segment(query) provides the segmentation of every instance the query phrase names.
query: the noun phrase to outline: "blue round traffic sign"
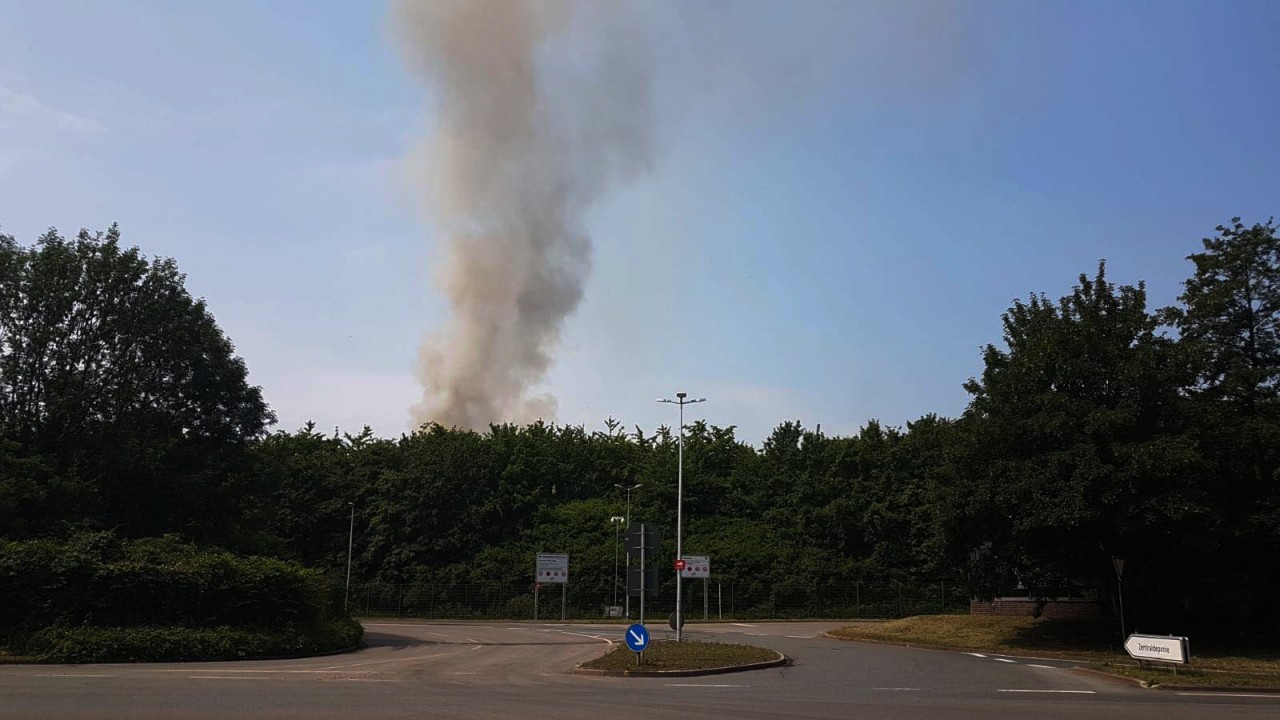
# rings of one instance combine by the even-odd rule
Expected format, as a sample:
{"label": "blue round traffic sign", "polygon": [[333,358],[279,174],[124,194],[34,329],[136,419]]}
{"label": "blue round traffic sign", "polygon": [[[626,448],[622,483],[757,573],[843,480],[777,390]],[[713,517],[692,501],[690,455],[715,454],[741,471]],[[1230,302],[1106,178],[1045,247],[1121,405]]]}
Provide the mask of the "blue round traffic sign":
{"label": "blue round traffic sign", "polygon": [[644,651],[648,645],[651,637],[643,624],[633,624],[627,629],[625,639],[628,646],[631,650],[638,653]]}

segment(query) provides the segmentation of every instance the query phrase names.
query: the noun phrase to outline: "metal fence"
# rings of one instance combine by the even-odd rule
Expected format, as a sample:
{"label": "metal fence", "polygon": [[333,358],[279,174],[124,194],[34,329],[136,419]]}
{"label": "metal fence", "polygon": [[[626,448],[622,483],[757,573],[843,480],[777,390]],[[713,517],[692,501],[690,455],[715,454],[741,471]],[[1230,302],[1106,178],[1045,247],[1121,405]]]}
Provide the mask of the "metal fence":
{"label": "metal fence", "polygon": [[[793,583],[723,581],[685,580],[685,616],[690,622],[702,619],[868,618],[895,618],[913,615],[968,612],[970,598],[964,587],[945,580],[882,580],[818,586]],[[535,591],[530,583],[488,584],[408,584],[362,583],[350,586],[349,609],[358,616],[454,619],[535,619]],[[537,593],[537,620],[560,620],[562,608],[566,619],[599,619],[609,617],[616,600],[611,593],[601,594],[598,588],[576,589],[572,583],[563,586],[546,582]],[[675,610],[674,590],[645,599],[645,619],[665,618]],[[639,598],[630,599],[631,618],[638,617]],[[622,594],[617,595],[616,606],[626,606]]]}

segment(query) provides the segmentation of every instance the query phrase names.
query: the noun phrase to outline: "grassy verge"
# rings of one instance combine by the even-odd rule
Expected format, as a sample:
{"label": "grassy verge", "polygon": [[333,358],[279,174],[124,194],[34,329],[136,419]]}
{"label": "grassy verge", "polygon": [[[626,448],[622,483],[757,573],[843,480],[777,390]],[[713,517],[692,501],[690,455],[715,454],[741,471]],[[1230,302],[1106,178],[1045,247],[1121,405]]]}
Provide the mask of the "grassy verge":
{"label": "grassy verge", "polygon": [[614,670],[640,669],[647,670],[702,670],[765,662],[777,659],[778,655],[775,651],[756,646],[686,641],[682,642],[666,641],[653,641],[644,654],[644,665],[637,666],[635,653],[625,646],[618,646],[598,659],[582,664],[583,668]]}
{"label": "grassy verge", "polygon": [[268,632],[238,628],[137,627],[133,628],[90,627],[48,628],[33,635],[26,643],[26,652],[40,661],[68,663],[234,660],[277,656],[314,654],[351,647],[360,641],[364,629],[352,619],[326,622],[315,629]]}
{"label": "grassy verge", "polygon": [[1084,660],[1094,669],[1144,680],[1153,684],[1171,684],[1246,687],[1280,687],[1280,650],[1241,648],[1192,640],[1192,666],[1179,669],[1177,676],[1167,669],[1143,670],[1120,647],[1119,636],[1113,622],[1092,620],[1059,620],[1012,617],[946,615],[942,616],[919,616],[883,623],[855,625],[831,631],[834,636],[860,641],[904,643],[929,647],[950,648],[996,653],[1063,657]]}

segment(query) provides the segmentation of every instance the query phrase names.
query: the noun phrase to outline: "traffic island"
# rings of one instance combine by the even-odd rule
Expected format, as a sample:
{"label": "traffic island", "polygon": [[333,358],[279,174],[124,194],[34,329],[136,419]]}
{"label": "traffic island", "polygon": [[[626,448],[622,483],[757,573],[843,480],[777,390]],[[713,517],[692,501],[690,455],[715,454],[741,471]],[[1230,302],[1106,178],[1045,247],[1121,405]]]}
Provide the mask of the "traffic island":
{"label": "traffic island", "polygon": [[612,676],[667,677],[679,677],[725,673],[768,668],[786,664],[788,660],[782,653],[758,646],[688,641],[652,641],[643,652],[643,664],[637,664],[637,654],[625,645],[618,645],[601,657],[573,668],[573,673]]}

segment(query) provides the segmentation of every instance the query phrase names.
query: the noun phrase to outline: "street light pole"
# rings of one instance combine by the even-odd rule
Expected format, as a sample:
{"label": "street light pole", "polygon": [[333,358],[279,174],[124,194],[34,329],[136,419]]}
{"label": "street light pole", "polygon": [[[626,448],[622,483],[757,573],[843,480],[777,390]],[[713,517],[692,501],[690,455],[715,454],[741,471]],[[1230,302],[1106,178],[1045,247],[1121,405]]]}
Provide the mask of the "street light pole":
{"label": "street light pole", "polygon": [[[632,491],[641,487],[641,483],[627,487],[615,483],[614,486],[619,489],[624,491],[626,495],[625,514],[625,524],[630,531],[630,497]],[[625,594],[624,600],[626,617],[630,620],[629,600],[630,598],[629,587]],[[629,571],[631,554],[629,551],[626,556],[626,566],[628,581],[629,583]]]}
{"label": "street light pole", "polygon": [[609,521],[615,525],[615,579],[612,606],[616,608],[616,601],[618,590],[619,580],[618,576],[619,566],[619,541],[620,537],[619,533],[621,525],[625,520],[625,517],[616,516],[612,516]]}
{"label": "street light pole", "polygon": [[349,529],[349,537],[347,559],[346,584],[344,598],[344,610],[348,608],[349,604],[350,581],[351,575],[351,564],[353,540],[354,520],[354,502],[347,502],[351,509]]}
{"label": "street light pole", "polygon": [[[687,400],[687,393],[677,391],[675,400],[661,398],[657,401],[664,403],[677,404],[679,408],[678,472],[677,507],[677,560],[682,559],[682,500],[683,432],[684,428],[683,417],[683,409],[686,404],[705,402],[705,398]],[[683,571],[676,571],[677,589],[675,621],[677,642],[682,640],[683,617],[682,612],[682,579]]]}
{"label": "street light pole", "polygon": [[1125,624],[1123,597],[1123,577],[1122,577],[1125,561],[1124,557],[1114,557],[1113,555],[1112,559],[1117,578],[1117,585],[1119,601],[1119,608],[1120,622],[1122,637],[1122,648],[1127,639]]}

